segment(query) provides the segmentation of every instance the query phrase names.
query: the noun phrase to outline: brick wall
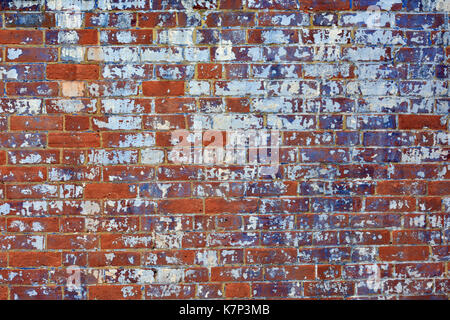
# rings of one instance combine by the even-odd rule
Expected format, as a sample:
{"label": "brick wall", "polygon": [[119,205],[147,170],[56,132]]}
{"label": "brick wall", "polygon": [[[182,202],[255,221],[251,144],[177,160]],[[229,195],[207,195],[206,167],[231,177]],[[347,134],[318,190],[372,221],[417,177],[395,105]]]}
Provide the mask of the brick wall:
{"label": "brick wall", "polygon": [[448,0],[41,0],[2,0],[0,23],[0,299],[327,298],[362,299],[449,298],[449,228],[450,196],[448,71],[449,61]]}

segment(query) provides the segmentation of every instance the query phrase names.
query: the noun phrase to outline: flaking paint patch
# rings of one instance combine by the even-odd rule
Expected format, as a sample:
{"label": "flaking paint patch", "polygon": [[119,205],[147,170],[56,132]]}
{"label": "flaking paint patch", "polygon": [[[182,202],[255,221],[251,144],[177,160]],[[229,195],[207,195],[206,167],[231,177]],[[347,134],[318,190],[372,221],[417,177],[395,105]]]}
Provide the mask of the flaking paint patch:
{"label": "flaking paint patch", "polygon": [[141,152],[141,162],[144,164],[159,164],[164,162],[164,151],[159,149],[150,149],[146,148],[148,149],[143,149]]}
{"label": "flaking paint patch", "polygon": [[7,53],[8,59],[13,60],[14,60],[18,58],[22,55],[23,51],[21,49],[17,48],[9,48],[7,51]]}
{"label": "flaking paint patch", "polygon": [[76,12],[72,11],[73,12],[62,12],[56,13],[55,17],[56,21],[56,26],[62,29],[77,29],[82,27],[83,21],[83,16],[80,12]]}
{"label": "flaking paint patch", "polygon": [[97,127],[105,129],[114,130],[136,130],[141,128],[141,118],[137,117],[127,116],[109,116],[106,121],[101,120],[97,119],[94,119],[93,122]]}
{"label": "flaking paint patch", "polygon": [[[94,9],[95,4],[95,0],[48,0],[47,5],[50,10],[55,10],[82,11],[86,11]],[[23,2],[20,0],[15,0],[15,1],[19,2]]]}
{"label": "flaking paint patch", "polygon": [[182,246],[183,232],[177,232],[173,234],[165,234],[155,233],[154,236],[154,240],[155,248],[162,249],[174,249],[181,248]]}

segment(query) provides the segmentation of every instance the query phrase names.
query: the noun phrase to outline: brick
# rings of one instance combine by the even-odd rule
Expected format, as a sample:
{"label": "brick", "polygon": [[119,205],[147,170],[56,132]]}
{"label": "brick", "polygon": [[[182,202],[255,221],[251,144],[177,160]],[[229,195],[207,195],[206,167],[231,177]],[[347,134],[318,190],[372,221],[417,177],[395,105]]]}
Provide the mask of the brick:
{"label": "brick", "polygon": [[246,261],[251,264],[266,264],[273,263],[275,260],[277,264],[291,263],[295,263],[297,260],[297,250],[293,249],[250,249],[246,251]]}
{"label": "brick", "polygon": [[17,151],[16,150],[8,152],[8,160],[10,164],[58,164],[59,160],[60,150],[31,150]]}
{"label": "brick", "polygon": [[24,199],[29,198],[33,199],[50,198],[55,198],[59,195],[59,191],[56,185],[46,184],[23,185],[19,184],[15,184],[13,185],[8,185],[6,188],[6,192],[7,198],[12,199]]}
{"label": "brick", "polygon": [[383,181],[378,183],[376,188],[377,194],[388,195],[407,195],[414,194],[418,195],[420,194],[424,195],[426,191],[426,186],[424,183],[412,181]]}
{"label": "brick", "polygon": [[23,182],[38,182],[46,180],[46,169],[41,167],[25,167],[21,168],[13,167],[0,167],[0,175],[2,182],[8,182],[12,181]]}
{"label": "brick", "polygon": [[248,42],[251,44],[281,44],[298,43],[298,33],[294,30],[278,30],[274,31],[270,30],[248,30]]}
{"label": "brick", "polygon": [[64,119],[65,126],[65,130],[70,131],[85,131],[90,129],[90,118],[86,116],[65,116]]}
{"label": "brick", "polygon": [[173,285],[161,284],[152,284],[154,285],[149,285],[145,287],[146,292],[145,293],[147,299],[186,299],[193,298],[195,294],[195,285],[189,285],[177,284]]}
{"label": "brick", "polygon": [[125,184],[101,183],[103,184],[92,184],[86,185],[85,190],[85,197],[88,199],[114,199],[129,198],[133,198],[137,195],[137,190],[136,186]]}
{"label": "brick", "polygon": [[0,299],[3,300],[7,300],[8,298],[8,287],[4,286],[1,286],[0,289]]}
{"label": "brick", "polygon": [[46,31],[45,36],[45,42],[47,45],[68,44],[90,45],[94,45],[98,44],[98,40],[99,36],[98,31],[93,29],[87,29],[83,30],[50,30]]}
{"label": "brick", "polygon": [[40,231],[47,232],[58,232],[58,219],[54,218],[13,218],[7,220],[7,230],[11,232],[21,232],[19,231],[32,232]]}
{"label": "brick", "polygon": [[307,14],[300,12],[292,12],[286,13],[281,11],[279,12],[263,12],[259,13],[258,18],[258,25],[263,26],[305,26],[309,25],[309,18]]}
{"label": "brick", "polygon": [[[354,0],[352,4],[352,9],[355,10],[365,10],[370,9],[370,6],[374,6],[379,5],[379,2],[375,0]],[[402,1],[400,0],[393,0],[386,4],[382,4],[380,8],[380,10],[388,10],[397,11],[402,9]]]}
{"label": "brick", "polygon": [[427,246],[388,246],[384,247],[379,247],[379,254],[380,258],[384,261],[417,261],[426,260],[429,255],[429,250]]}
{"label": "brick", "polygon": [[97,247],[98,240],[98,236],[92,235],[87,235],[67,234],[63,235],[59,234],[53,235],[48,235],[47,240],[47,245],[48,249],[92,249]]}
{"label": "brick", "polygon": [[117,30],[106,30],[100,32],[100,43],[105,44],[119,44],[117,45],[126,44],[151,44],[153,39],[153,30],[131,30],[127,31]]}
{"label": "brick", "polygon": [[8,30],[0,30],[0,43],[4,45],[14,45],[35,44],[35,45],[43,43],[43,32],[38,30],[16,30],[12,31]]}
{"label": "brick", "polygon": [[257,201],[253,200],[236,200],[228,201],[224,199],[207,199],[205,202],[206,213],[212,214],[223,213],[239,213],[250,212],[254,211],[257,207]]}
{"label": "brick", "polygon": [[305,282],[305,295],[308,296],[350,296],[354,294],[354,285],[352,282],[336,281],[332,281],[328,282]]}
{"label": "brick", "polygon": [[222,65],[218,64],[199,64],[197,67],[199,80],[200,79],[220,79],[222,76]]}
{"label": "brick", "polygon": [[432,181],[434,182],[429,182],[428,187],[428,194],[431,195],[440,195],[444,196],[449,194],[448,193],[450,189],[450,182],[448,181]]}
{"label": "brick", "polygon": [[253,297],[257,298],[260,297],[272,298],[279,297],[287,298],[288,295],[293,296],[298,296],[300,287],[293,285],[289,282],[280,282],[278,283],[252,283],[252,289]]}
{"label": "brick", "polygon": [[62,300],[62,292],[61,287],[55,286],[45,286],[41,287],[29,286],[15,286],[10,289],[10,294],[14,299],[19,300]]}
{"label": "brick", "polygon": [[300,8],[301,10],[324,11],[328,11],[349,10],[350,8],[350,3],[352,2],[345,0],[334,0],[330,1],[324,0],[316,0],[318,1],[311,0],[308,0],[300,2]]}
{"label": "brick", "polygon": [[47,78],[54,80],[97,80],[99,77],[99,67],[96,65],[83,65],[61,64],[49,64],[47,67]]}
{"label": "brick", "polygon": [[92,133],[80,133],[75,132],[71,133],[49,133],[49,146],[57,148],[63,147],[67,148],[90,147],[96,147],[100,146],[100,138],[98,134]]}
{"label": "brick", "polygon": [[265,276],[266,280],[274,281],[285,280],[315,280],[315,267],[312,265],[304,265],[302,266],[291,266],[267,267],[265,272]]}
{"label": "brick", "polygon": [[405,280],[388,280],[383,285],[383,290],[389,294],[401,294],[406,296],[410,295],[421,294],[428,294],[432,293],[433,289],[433,282],[429,280],[414,280],[406,282]]}
{"label": "brick", "polygon": [[150,12],[146,13],[138,13],[139,22],[139,26],[143,28],[154,28],[158,27],[162,28],[169,27],[176,27],[176,14],[168,12]]}
{"label": "brick", "polygon": [[58,50],[55,48],[26,47],[21,47],[11,48],[12,47],[6,49],[6,61],[11,62],[56,62],[58,58]]}
{"label": "brick", "polygon": [[268,9],[275,10],[273,9],[282,10],[294,10],[299,9],[297,2],[292,0],[285,1],[279,0],[254,0],[256,1],[252,1],[246,6],[250,9]]}
{"label": "brick", "polygon": [[199,199],[176,199],[172,200],[165,200],[158,202],[158,208],[159,212],[164,213],[199,213],[203,212],[203,202]]}
{"label": "brick", "polygon": [[39,28],[37,27],[46,28],[50,28],[55,27],[55,13],[23,13],[19,14],[13,13],[5,13],[5,27],[12,28],[33,28],[31,27]]}
{"label": "brick", "polygon": [[22,116],[12,116],[10,119],[10,130],[33,131],[53,131],[62,130],[62,124],[63,122],[61,117],[55,116],[40,116],[36,117]]}
{"label": "brick", "polygon": [[415,29],[439,28],[443,26],[444,22],[444,14],[396,14],[395,19],[396,17],[396,25],[401,28]]}
{"label": "brick", "polygon": [[184,82],[180,81],[166,81],[162,82],[150,81],[143,83],[143,94],[146,96],[182,96],[184,93]]}
{"label": "brick", "polygon": [[394,243],[405,244],[426,244],[430,243],[435,244],[433,243],[440,244],[441,242],[441,236],[440,231],[429,231],[405,230],[400,231],[393,231],[393,237]]}
{"label": "brick", "polygon": [[206,25],[209,27],[216,27],[221,26],[225,27],[242,26],[246,27],[255,26],[256,14],[251,12],[210,12],[206,17]]}
{"label": "brick", "polygon": [[16,82],[8,82],[6,86],[6,93],[11,96],[31,96],[50,97],[57,96],[58,92],[58,84],[54,82],[32,82],[28,83]]}

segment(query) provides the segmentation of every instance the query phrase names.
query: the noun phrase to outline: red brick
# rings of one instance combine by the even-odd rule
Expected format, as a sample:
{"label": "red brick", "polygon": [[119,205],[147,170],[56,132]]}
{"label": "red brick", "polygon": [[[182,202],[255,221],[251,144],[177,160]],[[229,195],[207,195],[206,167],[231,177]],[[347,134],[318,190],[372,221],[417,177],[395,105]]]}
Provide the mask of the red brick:
{"label": "red brick", "polygon": [[162,28],[175,27],[176,25],[176,14],[171,12],[148,12],[144,13],[138,13],[139,23],[139,27],[144,28],[154,28],[158,27]]}
{"label": "red brick", "polygon": [[55,48],[26,47],[17,47],[13,48],[9,47],[11,48],[7,48],[6,55],[6,61],[9,62],[56,62],[58,58],[58,50]]}
{"label": "red brick", "polygon": [[[75,41],[77,45],[94,45],[98,44],[98,31],[94,29],[83,29],[81,30],[47,30],[45,36],[45,43],[48,45],[67,44],[66,39],[65,41],[66,36],[60,36],[61,34],[65,34],[66,32],[70,32],[71,36],[69,36],[70,40],[67,42],[72,45]],[[74,41],[73,39],[72,33],[76,33],[77,37]]]}
{"label": "red brick", "polygon": [[89,299],[92,300],[137,300],[141,299],[142,292],[141,291],[141,287],[137,285],[97,285],[93,286],[89,286]]}
{"label": "red brick", "polygon": [[285,248],[287,249],[282,248],[278,249],[279,248],[269,248],[265,249],[246,249],[246,260],[248,264],[270,264],[274,263],[279,264],[289,264],[298,262],[297,254],[297,250],[293,248]]}
{"label": "red brick", "polygon": [[95,235],[91,234],[82,234],[79,233],[75,234],[49,234],[47,237],[47,248],[55,250],[68,249],[66,250],[80,249],[87,250],[94,249],[98,247],[98,241],[99,237]]}
{"label": "red brick", "polygon": [[251,293],[250,285],[247,283],[228,283],[226,284],[225,285],[225,296],[228,298],[245,298],[250,297]]}
{"label": "red brick", "polygon": [[65,130],[70,131],[86,131],[90,129],[90,118],[87,116],[78,116],[66,115],[64,118],[65,126]]}
{"label": "red brick", "polygon": [[198,79],[220,79],[222,76],[222,65],[218,64],[199,64],[197,65]]}
{"label": "red brick", "polygon": [[350,1],[348,0],[305,0],[300,2],[300,9],[302,10],[321,11],[330,11],[349,10],[350,8]]}
{"label": "red brick", "polygon": [[431,195],[440,195],[445,196],[450,194],[450,181],[433,181],[428,183],[428,194]]}
{"label": "red brick", "polygon": [[62,288],[57,286],[45,286],[41,287],[31,286],[13,286],[10,290],[10,297],[14,299],[21,300],[62,300]]}
{"label": "red brick", "polygon": [[43,44],[43,31],[37,30],[0,30],[0,44],[5,45],[11,45],[11,44],[15,45],[30,44],[28,45],[35,44]]}
{"label": "red brick", "polygon": [[70,64],[49,64],[46,69],[47,75],[47,79],[56,80],[99,80],[99,65],[94,65]]}
{"label": "red brick", "polygon": [[232,213],[243,213],[247,212],[247,213],[256,211],[258,201],[254,199],[237,200],[215,199],[205,199],[205,209],[207,214]]}
{"label": "red brick", "polygon": [[166,299],[174,299],[178,300],[183,299],[192,299],[195,295],[195,285],[177,284],[153,284],[145,286],[145,295],[146,299],[159,299],[157,300]]}
{"label": "red brick", "polygon": [[154,244],[154,237],[150,234],[140,234],[136,235],[130,234],[131,235],[117,234],[101,234],[101,248],[110,250],[123,249],[131,249],[129,248],[137,249],[144,248],[153,249],[155,245]]}
{"label": "red brick", "polygon": [[162,200],[158,202],[158,211],[161,213],[203,213],[203,201],[200,199],[173,199],[171,200]]}
{"label": "red brick", "polygon": [[47,12],[43,13],[27,13],[23,12],[19,14],[15,13],[5,13],[5,27],[10,28],[32,28],[30,27],[39,28],[51,28],[55,27],[55,14]]}
{"label": "red brick", "polygon": [[403,180],[401,181],[381,181],[377,183],[376,190],[377,194],[384,195],[424,195],[426,192],[426,183],[418,181],[413,181]]}
{"label": "red brick", "polygon": [[355,290],[354,287],[354,283],[350,282],[338,281],[330,281],[328,282],[305,282],[304,286],[305,296],[349,296],[353,295]]}
{"label": "red brick", "polygon": [[8,82],[6,86],[6,93],[11,96],[39,96],[44,97],[57,96],[58,92],[58,84],[54,82],[32,82],[28,83],[16,82]]}
{"label": "red brick", "polygon": [[136,197],[137,193],[137,188],[136,186],[120,183],[102,183],[98,184],[87,184],[85,187],[85,199],[115,199],[132,198]]}
{"label": "red brick", "polygon": [[442,117],[437,115],[399,115],[399,129],[414,130],[424,129],[441,130],[446,130],[446,121],[442,122]]}
{"label": "red brick", "polygon": [[54,116],[38,116],[34,117],[28,116],[10,116],[10,130],[33,131],[53,131],[62,130],[63,125],[63,121],[62,117]]}
{"label": "red brick", "polygon": [[8,300],[8,287],[6,286],[0,286],[0,300]]}
{"label": "red brick", "polygon": [[142,86],[143,90],[143,96],[157,96],[159,97],[164,96],[180,96],[184,95],[184,91],[185,83],[182,81],[146,81],[148,82],[143,82]]}
{"label": "red brick", "polygon": [[[353,0],[352,4],[352,9],[355,10],[370,10],[370,6],[376,6],[379,2],[375,0]],[[402,8],[402,1],[398,0],[396,1],[391,1],[392,5],[390,6],[390,10],[395,11],[401,10]]]}
{"label": "red brick", "polygon": [[427,260],[429,255],[429,248],[426,246],[383,246],[378,248],[381,261],[416,261]]}
{"label": "red brick", "polygon": [[45,181],[47,176],[47,169],[43,167],[0,167],[0,181],[5,182],[38,182]]}
{"label": "red brick", "polygon": [[100,136],[95,133],[83,133],[73,132],[71,133],[50,133],[48,139],[49,143],[49,147],[60,148],[83,148],[100,147]]}
{"label": "red brick", "polygon": [[101,38],[101,42],[109,45],[116,44],[121,45],[125,43],[134,44],[143,44],[147,45],[152,43],[153,37],[153,30],[129,30],[130,38],[131,41],[124,42],[124,41],[120,36],[122,32],[121,30],[105,30],[106,42]]}

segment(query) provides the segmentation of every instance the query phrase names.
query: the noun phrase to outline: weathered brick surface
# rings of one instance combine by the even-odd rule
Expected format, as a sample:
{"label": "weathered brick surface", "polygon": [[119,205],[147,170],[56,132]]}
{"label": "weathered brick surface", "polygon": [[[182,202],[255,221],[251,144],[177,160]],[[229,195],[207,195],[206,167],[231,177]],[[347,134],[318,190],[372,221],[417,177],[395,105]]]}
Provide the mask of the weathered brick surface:
{"label": "weathered brick surface", "polygon": [[[449,143],[449,0],[81,0],[0,0],[0,299],[222,299],[226,298],[449,299],[450,180]],[[226,144],[248,132],[278,134],[269,141],[280,141],[275,150],[269,142],[252,147],[237,143],[237,162],[206,160],[206,150],[223,139]],[[182,140],[205,157],[177,162],[177,147]],[[280,160],[271,168],[259,158],[267,149]]]}

